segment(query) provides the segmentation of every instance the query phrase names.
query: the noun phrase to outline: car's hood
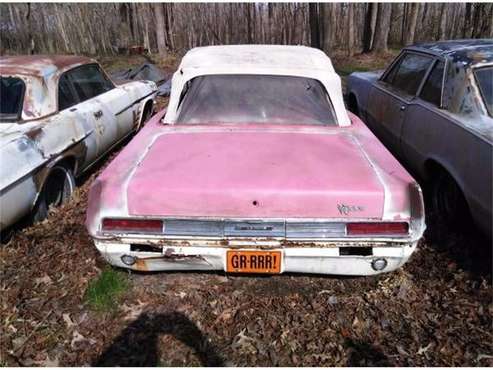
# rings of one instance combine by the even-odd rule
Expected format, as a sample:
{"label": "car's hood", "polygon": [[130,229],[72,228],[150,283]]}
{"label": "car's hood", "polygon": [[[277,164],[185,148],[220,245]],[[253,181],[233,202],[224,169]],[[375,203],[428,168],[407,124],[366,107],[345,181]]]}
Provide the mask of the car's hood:
{"label": "car's hood", "polygon": [[224,131],[210,132],[170,132],[157,137],[135,169],[125,188],[129,215],[181,217],[296,218],[342,218],[347,217],[382,218],[384,202],[384,189],[370,161],[355,137],[337,130],[320,133],[271,131]]}

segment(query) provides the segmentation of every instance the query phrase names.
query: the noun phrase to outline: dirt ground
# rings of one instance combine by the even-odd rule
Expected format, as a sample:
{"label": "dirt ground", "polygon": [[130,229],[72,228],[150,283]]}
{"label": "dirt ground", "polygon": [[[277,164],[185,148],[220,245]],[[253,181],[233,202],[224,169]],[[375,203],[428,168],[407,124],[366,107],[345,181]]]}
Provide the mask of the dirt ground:
{"label": "dirt ground", "polygon": [[51,210],[48,220],[17,232],[11,243],[0,248],[0,347],[0,364],[12,366],[102,365],[113,366],[207,366],[303,366],[493,366],[493,291],[491,277],[491,244],[476,235],[475,230],[456,232],[436,228],[439,218],[430,214],[428,232],[409,262],[398,271],[374,277],[345,278],[319,275],[233,276],[220,272],[129,273],[119,270],[119,275],[128,282],[126,290],[118,300],[116,308],[102,311],[94,310],[85,298],[88,287],[107,267],[90,240],[84,226],[87,193],[92,181],[116,153],[112,153],[99,168],[81,181],[72,199],[59,209]]}

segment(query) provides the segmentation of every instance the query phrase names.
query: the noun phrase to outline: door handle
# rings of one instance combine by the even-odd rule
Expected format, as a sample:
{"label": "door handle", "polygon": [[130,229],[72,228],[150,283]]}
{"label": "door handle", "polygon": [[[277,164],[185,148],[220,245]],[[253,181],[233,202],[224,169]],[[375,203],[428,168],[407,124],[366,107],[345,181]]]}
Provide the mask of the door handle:
{"label": "door handle", "polygon": [[401,105],[400,107],[400,111],[405,111],[406,110],[406,106],[405,105]]}
{"label": "door handle", "polygon": [[93,113],[93,114],[96,119],[98,119],[102,117],[103,115],[103,114],[102,110],[99,110]]}

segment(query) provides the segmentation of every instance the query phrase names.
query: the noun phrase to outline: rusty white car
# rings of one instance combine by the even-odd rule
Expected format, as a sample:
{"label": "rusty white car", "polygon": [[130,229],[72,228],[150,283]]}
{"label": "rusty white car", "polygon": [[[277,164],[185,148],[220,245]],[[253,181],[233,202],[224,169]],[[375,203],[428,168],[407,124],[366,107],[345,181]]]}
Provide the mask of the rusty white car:
{"label": "rusty white car", "polygon": [[58,205],[70,196],[75,186],[74,178],[82,174],[114,146],[139,128],[152,115],[156,83],[146,81],[134,82],[117,86],[113,83],[96,61],[85,57],[73,56],[14,56],[0,58],[0,161],[0,229],[3,240],[9,236],[13,225],[27,215],[31,215],[34,222],[46,218],[48,207]]}
{"label": "rusty white car", "polygon": [[298,46],[237,45],[194,48],[186,54],[174,76],[168,109],[157,114],[95,181],[90,191],[86,225],[98,249],[111,265],[137,270],[222,270],[232,273],[262,273],[273,274],[289,272],[352,275],[370,275],[393,270],[404,264],[413,252],[425,228],[422,193],[419,186],[357,117],[345,111],[340,80],[327,56],[319,50]]}
{"label": "rusty white car", "polygon": [[437,214],[451,225],[461,226],[470,216],[486,235],[492,236],[493,176],[493,39],[481,40],[456,40],[427,43],[405,48],[384,73],[378,72],[352,73],[348,79],[348,100],[350,109],[361,117],[396,157],[400,159],[423,184],[429,184],[431,204]]}

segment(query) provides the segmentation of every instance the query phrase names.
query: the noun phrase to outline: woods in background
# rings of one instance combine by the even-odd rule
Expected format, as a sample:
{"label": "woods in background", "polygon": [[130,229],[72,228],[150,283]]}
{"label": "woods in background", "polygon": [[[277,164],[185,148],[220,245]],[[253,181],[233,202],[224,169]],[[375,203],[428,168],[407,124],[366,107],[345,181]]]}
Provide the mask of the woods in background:
{"label": "woods in background", "polygon": [[385,52],[390,47],[399,47],[421,41],[430,41],[443,39],[493,37],[493,3],[151,3],[17,3],[13,4],[1,3],[0,8],[0,49],[2,53],[68,53],[97,55],[112,55],[139,44],[152,53],[165,54],[169,52],[181,53],[195,46],[222,44],[260,43],[269,44],[294,44],[309,45],[322,49],[330,54],[334,50],[346,50],[348,55],[363,52]]}

